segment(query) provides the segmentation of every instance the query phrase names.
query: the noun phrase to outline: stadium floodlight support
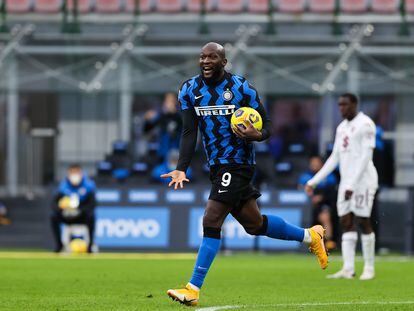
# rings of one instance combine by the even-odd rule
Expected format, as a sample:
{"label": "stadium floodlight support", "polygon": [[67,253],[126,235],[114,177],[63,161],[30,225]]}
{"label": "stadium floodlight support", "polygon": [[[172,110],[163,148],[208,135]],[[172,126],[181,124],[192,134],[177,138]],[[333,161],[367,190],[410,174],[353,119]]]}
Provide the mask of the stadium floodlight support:
{"label": "stadium floodlight support", "polygon": [[86,91],[90,92],[94,90],[100,90],[102,86],[102,82],[109,70],[114,67],[122,55],[128,50],[133,50],[133,43],[136,38],[143,36],[146,32],[148,28],[146,25],[136,25],[131,31],[130,28],[123,29],[130,32],[128,36],[127,36],[119,47],[115,49],[115,51],[102,67],[96,74],[92,80],[88,83],[86,87]]}
{"label": "stadium floodlight support", "polygon": [[[257,36],[260,30],[260,26],[256,25],[252,25],[248,27],[244,25],[240,25],[236,31],[236,33],[239,37],[234,45],[228,44],[225,45],[226,49],[230,51],[227,54],[227,59],[228,61],[227,65],[227,69],[231,70],[233,60],[237,57],[239,53],[247,51],[247,44],[251,37]],[[242,75],[244,73],[238,72]]]}
{"label": "stadium floodlight support", "polygon": [[14,51],[15,49],[19,44],[23,37],[32,33],[35,28],[33,24],[28,24],[22,27],[16,26],[16,28],[13,28],[12,31],[13,37],[1,51],[0,54],[0,68],[1,68],[4,62],[4,61],[10,53]]}
{"label": "stadium floodlight support", "polygon": [[356,29],[350,30],[356,32],[356,33],[345,50],[328,75],[325,79],[321,84],[318,90],[319,94],[324,95],[326,92],[334,90],[334,85],[333,83],[340,74],[342,70],[341,66],[349,60],[356,50],[360,48],[360,44],[364,37],[371,35],[374,30],[373,26],[369,24],[365,24]]}

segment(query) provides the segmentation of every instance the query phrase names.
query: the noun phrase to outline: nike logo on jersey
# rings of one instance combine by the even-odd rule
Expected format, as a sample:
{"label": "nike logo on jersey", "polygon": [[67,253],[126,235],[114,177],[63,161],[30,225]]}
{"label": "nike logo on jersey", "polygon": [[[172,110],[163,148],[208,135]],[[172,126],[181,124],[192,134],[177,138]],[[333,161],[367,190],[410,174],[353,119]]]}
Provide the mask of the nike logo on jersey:
{"label": "nike logo on jersey", "polygon": [[214,106],[206,106],[194,107],[197,115],[200,116],[207,116],[222,115],[220,116],[226,115],[230,115],[234,113],[235,109],[235,105],[216,105]]}
{"label": "nike logo on jersey", "polygon": [[219,189],[218,192],[219,193],[229,192],[227,191],[229,190],[223,190]]}
{"label": "nike logo on jersey", "polygon": [[195,99],[198,99],[204,96],[202,95],[198,95],[200,96],[195,96]]}

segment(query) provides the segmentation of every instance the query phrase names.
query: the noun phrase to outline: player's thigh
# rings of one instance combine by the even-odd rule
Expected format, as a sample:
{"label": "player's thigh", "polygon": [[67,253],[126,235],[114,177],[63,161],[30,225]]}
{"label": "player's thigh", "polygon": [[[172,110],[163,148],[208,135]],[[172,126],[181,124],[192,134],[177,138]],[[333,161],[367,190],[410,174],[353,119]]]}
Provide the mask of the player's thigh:
{"label": "player's thigh", "polygon": [[203,218],[203,227],[221,228],[222,225],[225,219],[230,212],[232,208],[231,206],[222,202],[213,200],[209,200],[208,199]]}
{"label": "player's thigh", "polygon": [[351,213],[350,213],[340,216],[340,220],[341,226],[344,232],[353,231],[357,230],[356,229],[354,223],[354,215]]}
{"label": "player's thigh", "polygon": [[250,198],[244,202],[241,208],[233,210],[231,213],[236,220],[243,226],[248,233],[252,234],[256,234],[262,228],[263,222],[263,218],[259,209],[255,198]]}
{"label": "player's thigh", "polygon": [[351,209],[355,216],[363,218],[370,218],[371,216],[372,209],[375,196],[376,190],[368,187],[358,187],[354,192],[351,201]]}

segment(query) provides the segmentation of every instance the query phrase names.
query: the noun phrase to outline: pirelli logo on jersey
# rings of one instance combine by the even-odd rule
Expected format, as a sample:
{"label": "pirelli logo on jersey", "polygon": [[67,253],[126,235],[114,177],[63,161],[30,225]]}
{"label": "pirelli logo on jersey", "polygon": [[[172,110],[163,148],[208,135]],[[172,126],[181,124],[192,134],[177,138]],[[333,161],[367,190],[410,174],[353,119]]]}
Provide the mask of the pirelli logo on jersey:
{"label": "pirelli logo on jersey", "polygon": [[194,107],[197,115],[200,116],[215,116],[213,115],[221,116],[230,115],[234,113],[235,109],[235,105],[217,105],[213,106],[206,106]]}

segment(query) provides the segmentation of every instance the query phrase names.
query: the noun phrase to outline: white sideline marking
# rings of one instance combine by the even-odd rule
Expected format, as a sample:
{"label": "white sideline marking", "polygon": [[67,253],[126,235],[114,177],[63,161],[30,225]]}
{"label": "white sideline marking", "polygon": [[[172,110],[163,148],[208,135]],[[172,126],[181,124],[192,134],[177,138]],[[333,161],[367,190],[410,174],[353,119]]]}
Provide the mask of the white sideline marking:
{"label": "white sideline marking", "polygon": [[387,301],[385,302],[340,302],[314,303],[280,304],[256,305],[233,305],[217,306],[201,308],[196,309],[196,311],[214,311],[230,309],[239,308],[247,308],[251,307],[258,308],[266,308],[270,307],[274,308],[281,307],[313,307],[324,306],[347,305],[387,305],[410,304],[414,304],[414,301]]}

